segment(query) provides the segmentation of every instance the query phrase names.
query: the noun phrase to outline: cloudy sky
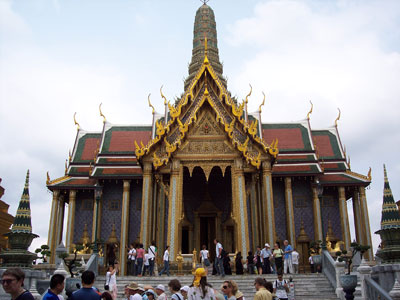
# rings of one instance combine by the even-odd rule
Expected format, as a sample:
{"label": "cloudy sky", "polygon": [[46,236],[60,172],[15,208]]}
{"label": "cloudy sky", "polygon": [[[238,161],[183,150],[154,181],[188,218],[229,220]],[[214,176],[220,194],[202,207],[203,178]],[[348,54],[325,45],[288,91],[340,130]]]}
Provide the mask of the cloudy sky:
{"label": "cloudy sky", "polygon": [[[152,102],[160,112],[163,106],[158,92],[161,85],[167,98],[171,100],[183,92],[183,81],[191,55],[194,15],[201,2],[196,0],[164,1],[90,0],[86,1],[70,0],[0,0],[0,176],[3,180],[1,184],[6,190],[2,200],[10,204],[10,213],[15,214],[22,191],[27,168],[31,173],[30,189],[33,231],[39,235],[32,248],[47,242],[51,196],[45,185],[47,170],[53,179],[64,175],[64,162],[74,142],[76,131],[72,115],[77,111],[77,120],[85,130],[101,131],[103,121],[98,112],[98,105],[103,102],[103,112],[110,122],[125,124],[150,124],[152,111],[147,107],[147,95],[152,92]],[[315,130],[333,125],[339,107],[342,112],[339,127],[341,138],[351,158],[352,170],[366,175],[371,166],[373,179],[367,194],[372,232],[379,228],[383,186],[383,163],[387,164],[392,190],[396,200],[400,198],[400,162],[398,157],[400,142],[400,1],[339,0],[313,1],[212,0],[208,3],[214,10],[216,16],[220,57],[223,62],[229,90],[241,99],[248,93],[248,83],[253,85],[253,93],[249,105],[249,111],[256,110],[262,99],[261,92],[265,91],[267,98],[262,117],[264,122],[289,122],[306,118],[310,99],[315,104],[310,123]],[[379,236],[373,234],[374,249],[379,242]],[[352,217],[351,203],[348,203],[350,221]]]}

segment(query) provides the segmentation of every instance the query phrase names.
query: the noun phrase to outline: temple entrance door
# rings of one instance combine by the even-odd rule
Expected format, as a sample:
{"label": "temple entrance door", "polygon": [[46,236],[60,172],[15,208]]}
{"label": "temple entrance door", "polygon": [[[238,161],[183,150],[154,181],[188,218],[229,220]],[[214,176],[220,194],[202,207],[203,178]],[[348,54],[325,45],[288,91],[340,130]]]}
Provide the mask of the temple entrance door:
{"label": "temple entrance door", "polygon": [[200,247],[202,247],[202,245],[206,245],[208,250],[209,250],[209,254],[211,261],[213,261],[215,257],[215,249],[213,241],[216,235],[216,216],[200,216]]}

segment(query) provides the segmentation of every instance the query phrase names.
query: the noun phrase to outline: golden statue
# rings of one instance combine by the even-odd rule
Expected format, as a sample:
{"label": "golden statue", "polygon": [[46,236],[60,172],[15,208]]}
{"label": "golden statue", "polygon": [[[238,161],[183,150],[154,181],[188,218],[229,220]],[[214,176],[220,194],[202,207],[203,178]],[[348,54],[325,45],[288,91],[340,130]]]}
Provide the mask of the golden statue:
{"label": "golden statue", "polygon": [[197,265],[196,263],[197,253],[196,249],[194,248],[193,252],[191,253],[193,253],[192,260],[192,274],[194,275]]}
{"label": "golden statue", "polygon": [[88,254],[90,250],[89,246],[90,244],[90,238],[88,233],[87,224],[86,225],[85,223],[83,232],[82,237],[79,242],[83,247],[83,249],[79,251],[76,252],[79,254]]}
{"label": "golden statue", "polygon": [[182,255],[181,256],[181,251],[179,251],[177,255],[176,259],[178,266],[178,275],[183,275],[183,263],[184,259]]}

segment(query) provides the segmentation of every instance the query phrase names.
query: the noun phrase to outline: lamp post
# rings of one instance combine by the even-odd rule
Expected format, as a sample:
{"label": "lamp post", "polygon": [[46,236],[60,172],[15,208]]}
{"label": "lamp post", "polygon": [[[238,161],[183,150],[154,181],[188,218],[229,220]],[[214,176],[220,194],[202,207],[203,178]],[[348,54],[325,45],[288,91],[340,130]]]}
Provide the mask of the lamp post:
{"label": "lamp post", "polygon": [[320,207],[321,222],[322,232],[322,241],[321,245],[322,249],[325,249],[326,247],[325,236],[323,219],[322,204],[323,191],[324,189],[322,185],[319,180],[320,179],[316,179],[317,191]]}
{"label": "lamp post", "polygon": [[93,251],[96,255],[98,252],[98,237],[97,239],[98,233],[98,225],[99,219],[98,221],[99,211],[99,203],[102,196],[102,186],[100,186],[97,182],[95,185],[95,189],[94,194],[95,192],[96,210],[95,223],[94,240],[94,244]]}

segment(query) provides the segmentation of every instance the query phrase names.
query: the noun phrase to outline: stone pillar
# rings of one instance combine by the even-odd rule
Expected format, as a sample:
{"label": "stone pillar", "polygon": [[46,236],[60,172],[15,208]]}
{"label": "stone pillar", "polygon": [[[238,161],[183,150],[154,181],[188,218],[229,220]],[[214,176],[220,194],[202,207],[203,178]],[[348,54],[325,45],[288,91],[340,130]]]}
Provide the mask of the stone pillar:
{"label": "stone pillar", "polygon": [[262,194],[263,202],[265,203],[264,208],[264,221],[267,224],[264,238],[264,242],[268,242],[270,244],[274,244],[276,234],[275,229],[274,211],[273,194],[272,180],[271,163],[270,161],[266,161],[262,163],[263,170],[262,168],[263,179],[262,186],[263,189]]}
{"label": "stone pillar", "polygon": [[56,226],[56,237],[55,244],[56,248],[60,242],[61,244],[63,233],[64,218],[65,204],[64,198],[61,194],[58,198],[58,208]]}
{"label": "stone pillar", "polygon": [[167,243],[170,247],[170,257],[172,261],[176,261],[176,254],[182,249],[179,249],[179,225],[181,221],[182,215],[182,176],[182,167],[179,160],[175,160],[172,162],[172,166],[170,182],[169,200],[168,227],[168,234]]}
{"label": "stone pillar", "polygon": [[344,243],[346,251],[350,251],[350,247],[351,241],[348,216],[347,207],[345,193],[345,189],[344,187],[340,187],[338,188],[339,198],[339,206],[341,223],[342,235],[342,239]]}
{"label": "stone pillar", "polygon": [[[157,245],[158,245],[160,249],[165,249],[166,246],[164,240],[165,242],[165,236],[164,238],[165,233],[164,229],[165,225],[165,221],[164,217],[159,217],[162,216],[166,216],[165,209],[165,195],[164,188],[162,184],[159,184],[158,193],[159,197],[158,198],[159,204],[158,209],[158,216],[156,217],[158,221],[157,230],[157,240],[158,238]],[[161,255],[163,251],[157,251],[161,254],[158,255]],[[161,183],[162,181],[162,176],[160,179]]]}
{"label": "stone pillar", "polygon": [[368,299],[366,282],[365,283],[366,278],[370,278],[371,276],[372,269],[366,262],[364,258],[363,258],[361,263],[360,265],[357,269],[360,275],[361,289],[361,298],[362,300],[366,300]]}
{"label": "stone pillar", "polygon": [[143,171],[143,178],[142,199],[141,222],[140,238],[140,242],[144,244],[145,250],[150,244],[150,215],[151,211],[150,210],[152,195],[152,164],[149,162],[144,162]]}
{"label": "stone pillar", "polygon": [[67,251],[66,252],[71,253],[74,235],[75,212],[76,202],[76,190],[70,190],[69,193],[68,217],[67,224],[66,247]]}
{"label": "stone pillar", "polygon": [[240,159],[236,159],[234,165],[232,177],[236,184],[234,186],[234,194],[232,195],[233,201],[235,204],[234,216],[237,226],[237,247],[234,248],[235,250],[240,251],[245,254],[249,251],[249,233],[248,224],[247,203],[246,198],[245,179],[243,169],[243,161]]}
{"label": "stone pillar", "polygon": [[296,247],[295,228],[294,218],[293,199],[292,187],[291,182],[291,178],[289,177],[285,177],[285,193],[286,213],[287,235],[288,239],[290,243],[293,247]]}
{"label": "stone pillar", "polygon": [[370,245],[371,247],[364,255],[366,259],[371,260],[373,260],[373,250],[371,237],[371,233],[369,219],[368,209],[365,191],[365,187],[360,187],[359,189],[360,201],[361,221],[363,232],[362,230],[363,236],[363,241],[366,245]]}
{"label": "stone pillar", "polygon": [[57,224],[57,220],[58,204],[59,190],[54,190],[53,193],[53,197],[52,202],[50,219],[49,226],[48,239],[48,243],[49,249],[51,252],[49,263],[54,264],[55,260],[55,250],[57,246],[55,239],[56,239]]}
{"label": "stone pillar", "polygon": [[321,205],[320,200],[318,196],[318,192],[316,187],[312,187],[313,197],[313,207],[314,227],[314,237],[315,241],[319,241],[318,240],[322,241],[324,240],[322,227],[321,214]]}
{"label": "stone pillar", "polygon": [[130,180],[123,180],[123,188],[122,211],[121,225],[120,250],[120,275],[123,276],[127,275],[127,269],[126,271],[127,261],[127,249],[129,241],[128,242],[129,220],[129,212],[130,190]]}
{"label": "stone pillar", "polygon": [[340,276],[344,274],[346,265],[346,263],[344,262],[335,261],[335,266],[336,284],[336,294],[340,299],[344,299],[344,294],[343,289],[340,282]]}
{"label": "stone pillar", "polygon": [[352,200],[353,204],[353,208],[354,222],[355,227],[356,241],[360,244],[364,245],[365,244],[363,240],[362,234],[361,215],[360,203],[359,194],[357,189],[355,189]]}
{"label": "stone pillar", "polygon": [[261,244],[258,237],[259,229],[259,222],[257,214],[258,214],[258,206],[256,186],[257,178],[257,174],[252,174],[252,178],[250,196],[250,210],[252,229],[252,235],[251,240],[252,238],[253,249],[257,245]]}
{"label": "stone pillar", "polygon": [[101,229],[101,221],[100,223],[101,217],[101,204],[102,192],[96,195],[96,191],[94,191],[94,200],[93,211],[92,230],[92,243],[94,243],[98,240],[100,239]]}

